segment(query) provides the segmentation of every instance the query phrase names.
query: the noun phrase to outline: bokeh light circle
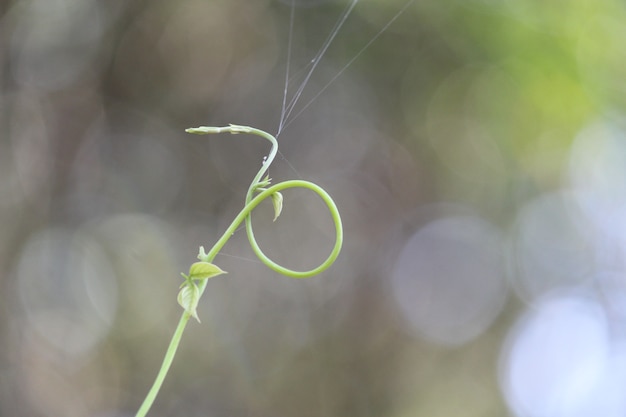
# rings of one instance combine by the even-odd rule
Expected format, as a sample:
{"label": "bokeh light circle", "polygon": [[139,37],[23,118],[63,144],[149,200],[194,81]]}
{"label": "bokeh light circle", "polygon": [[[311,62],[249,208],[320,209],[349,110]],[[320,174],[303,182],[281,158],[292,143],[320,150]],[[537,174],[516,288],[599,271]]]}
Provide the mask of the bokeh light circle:
{"label": "bokeh light circle", "polygon": [[501,385],[507,403],[516,416],[531,417],[552,416],[556,417],[613,416],[623,416],[626,411],[626,403],[622,392],[626,380],[624,354],[613,350],[607,319],[601,306],[596,299],[581,291],[554,292],[542,298],[534,310],[528,311],[512,329],[504,346],[501,361]]}
{"label": "bokeh light circle", "polygon": [[115,276],[109,261],[98,243],[86,235],[59,228],[50,228],[42,231],[30,238],[20,255],[17,271],[18,286],[21,304],[27,319],[27,325],[53,346],[70,354],[79,354],[87,352],[106,336],[116,314],[118,296]]}
{"label": "bokeh light circle", "polygon": [[392,277],[393,293],[401,311],[416,334],[430,341],[446,345],[459,345],[471,340],[482,333],[491,323],[501,309],[507,294],[500,249],[501,237],[496,228],[479,217],[466,216],[445,218],[433,221],[416,232],[408,241],[402,250],[395,264]]}

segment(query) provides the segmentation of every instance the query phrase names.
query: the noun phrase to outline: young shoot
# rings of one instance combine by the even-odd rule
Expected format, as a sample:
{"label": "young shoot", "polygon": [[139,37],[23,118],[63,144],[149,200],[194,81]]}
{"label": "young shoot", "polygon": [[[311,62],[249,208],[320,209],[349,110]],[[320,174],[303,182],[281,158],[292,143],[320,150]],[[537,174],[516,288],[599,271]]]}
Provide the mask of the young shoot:
{"label": "young shoot", "polygon": [[[165,355],[163,362],[155,380],[136,416],[143,417],[148,413],[160,389],[174,358],[187,322],[192,317],[200,322],[197,312],[197,307],[209,279],[226,273],[212,262],[239,226],[244,222],[249,243],[256,255],[263,264],[275,271],[292,278],[305,278],[321,273],[333,264],[340,252],[343,240],[343,230],[339,212],[334,202],[328,193],[318,185],[304,180],[290,180],[271,185],[271,179],[266,174],[278,151],[278,143],[275,137],[261,130],[245,126],[232,125],[224,127],[202,127],[186,129],[186,132],[199,135],[224,133],[257,135],[269,141],[272,146],[260,169],[252,181],[247,191],[243,208],[207,254],[202,246],[199,248],[198,261],[192,264],[187,275],[182,273],[183,280],[178,297],[178,302],[184,310]],[[335,227],[336,234],[334,246],[326,260],[312,270],[300,271],[289,269],[273,261],[263,253],[254,236],[251,215],[252,211],[266,198],[271,198],[274,208],[274,222],[282,212],[283,200],[281,191],[291,188],[305,188],[319,195],[327,206]]]}
{"label": "young shoot", "polygon": [[[197,312],[199,301],[206,288],[208,279],[227,273],[212,262],[241,224],[245,225],[246,233],[252,249],[260,261],[269,268],[283,275],[294,278],[306,278],[321,273],[333,264],[340,252],[343,240],[343,231],[339,211],[329,194],[321,187],[311,182],[303,180],[289,180],[274,184],[266,173],[279,152],[276,137],[307,109],[397,18],[405,12],[415,0],[408,0],[404,5],[336,74],[307,102],[301,107],[296,107],[308,82],[325,53],[354,9],[359,0],[350,0],[318,52],[305,68],[304,78],[291,95],[289,90],[291,78],[290,67],[295,8],[295,1],[292,0],[287,51],[287,63],[279,124],[276,136],[252,127],[237,125],[231,125],[223,127],[212,127],[204,126],[186,129],[187,133],[202,135],[227,133],[252,135],[266,139],[272,144],[269,154],[263,158],[260,170],[256,174],[247,190],[243,208],[208,252],[201,246],[199,250],[198,261],[192,264],[187,274],[182,274],[183,279],[178,296],[178,303],[183,307],[183,312],[167,350],[162,365],[152,386],[135,416],[142,417],[148,413],[159,391],[172,363],[187,323],[192,317],[200,322]],[[291,188],[305,188],[317,194],[326,204],[335,227],[335,240],[333,248],[324,262],[312,269],[304,271],[298,271],[287,268],[275,262],[265,255],[257,243],[253,229],[251,215],[254,209],[265,199],[271,198],[274,209],[274,222],[279,218],[283,208],[283,197],[281,192]],[[293,169],[289,161],[285,159],[288,165]]]}

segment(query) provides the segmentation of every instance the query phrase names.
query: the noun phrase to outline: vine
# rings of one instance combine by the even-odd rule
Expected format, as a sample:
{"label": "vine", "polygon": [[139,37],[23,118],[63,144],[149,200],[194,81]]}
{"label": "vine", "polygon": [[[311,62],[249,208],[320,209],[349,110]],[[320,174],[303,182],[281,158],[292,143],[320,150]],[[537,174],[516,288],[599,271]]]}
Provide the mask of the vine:
{"label": "vine", "polygon": [[[257,135],[272,143],[271,151],[264,160],[261,168],[252,181],[246,194],[245,205],[213,247],[206,253],[203,246],[199,248],[198,261],[191,265],[188,274],[181,273],[184,279],[178,295],[178,302],[184,310],[165,355],[162,365],[152,386],[135,417],[143,417],[148,413],[159,391],[172,363],[187,323],[191,317],[200,321],[196,311],[199,300],[206,288],[208,279],[226,273],[212,262],[239,226],[244,222],[248,240],[257,257],[270,269],[292,278],[305,278],[321,273],[333,264],[340,252],[343,240],[343,230],[339,212],[333,200],[325,190],[312,182],[301,180],[290,180],[271,185],[271,179],[266,174],[278,151],[278,143],[275,137],[268,133],[255,128],[231,124],[225,127],[203,127],[185,129],[187,133],[203,135],[224,133]],[[281,214],[283,203],[282,191],[290,188],[306,188],[318,194],[327,206],[336,230],[335,244],[327,259],[315,268],[304,271],[291,270],[275,262],[265,255],[255,239],[251,216],[253,210],[266,198],[271,198],[274,208],[274,221]]]}

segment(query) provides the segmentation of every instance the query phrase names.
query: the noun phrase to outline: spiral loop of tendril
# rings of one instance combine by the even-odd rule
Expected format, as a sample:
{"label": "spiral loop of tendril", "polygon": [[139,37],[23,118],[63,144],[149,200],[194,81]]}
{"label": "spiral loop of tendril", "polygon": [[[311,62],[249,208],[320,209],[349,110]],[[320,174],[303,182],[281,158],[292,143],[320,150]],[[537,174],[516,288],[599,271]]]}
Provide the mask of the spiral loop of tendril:
{"label": "spiral loop of tendril", "polygon": [[[251,183],[246,195],[245,206],[233,221],[222,237],[216,243],[209,253],[200,255],[199,260],[207,262],[211,262],[228,240],[234,231],[245,221],[246,231],[251,247],[258,258],[267,266],[273,270],[287,276],[295,278],[305,278],[321,273],[334,263],[341,249],[343,240],[343,230],[340,215],[335,203],[327,192],[319,186],[311,182],[302,180],[289,180],[264,188],[258,188],[262,185],[269,185],[269,180],[262,180],[278,152],[278,143],[275,137],[266,132],[251,127],[235,125],[224,127],[203,127],[187,129],[188,133],[203,134],[228,133],[235,134],[246,133],[262,137],[273,143],[269,154],[264,160],[262,166]],[[252,212],[263,200],[289,188],[304,188],[315,192],[324,202],[327,206],[335,227],[335,244],[326,260],[316,267],[305,271],[296,271],[285,267],[275,262],[265,255],[256,240],[253,229],[251,216]],[[263,190],[258,194],[254,193],[261,189]]]}

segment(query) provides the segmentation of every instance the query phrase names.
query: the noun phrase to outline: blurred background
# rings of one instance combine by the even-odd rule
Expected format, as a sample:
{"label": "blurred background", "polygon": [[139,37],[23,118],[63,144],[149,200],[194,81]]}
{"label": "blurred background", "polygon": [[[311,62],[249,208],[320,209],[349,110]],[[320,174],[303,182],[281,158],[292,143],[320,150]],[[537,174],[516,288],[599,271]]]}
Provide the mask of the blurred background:
{"label": "blurred background", "polygon": [[[230,274],[210,280],[198,311],[202,324],[191,322],[150,416],[413,417],[429,416],[622,417],[626,414],[626,101],[626,6],[619,0],[416,0],[359,56],[359,52],[405,5],[404,0],[363,0],[357,4],[316,69],[279,138],[282,154],[270,171],[275,181],[302,178],[321,184],[334,197],[343,216],[346,240],[338,263],[320,276],[298,281],[275,274],[256,260],[242,231],[237,232],[215,262]],[[133,416],[154,379],[181,312],[175,295],[200,246],[211,247],[242,206],[245,192],[269,147],[260,138],[228,135],[200,137],[184,134],[185,127],[237,123],[278,132],[288,60],[292,77],[288,96],[294,95],[348,1],[297,0],[292,1],[262,0],[13,0],[0,6],[0,416]],[[255,211],[255,229],[262,247],[274,260],[296,269],[311,268],[324,259],[332,247],[333,227],[324,205],[314,194],[286,191],[284,212],[275,224],[270,201]]]}

